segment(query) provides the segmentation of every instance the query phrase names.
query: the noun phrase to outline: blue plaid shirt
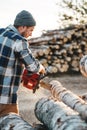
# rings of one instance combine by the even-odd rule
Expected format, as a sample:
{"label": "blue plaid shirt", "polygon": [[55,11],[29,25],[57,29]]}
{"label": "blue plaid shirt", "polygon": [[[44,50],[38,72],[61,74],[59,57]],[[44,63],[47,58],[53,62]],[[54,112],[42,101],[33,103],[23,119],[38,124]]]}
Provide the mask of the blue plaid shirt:
{"label": "blue plaid shirt", "polygon": [[18,31],[14,26],[10,25],[6,28],[1,28],[0,31],[0,103],[3,104],[8,104],[17,103],[17,91],[20,84],[22,72],[24,67],[22,66],[26,65],[25,66],[29,71],[33,72],[37,72],[39,69],[39,61],[36,60],[33,56],[29,48],[29,45],[26,39],[20,35]]}

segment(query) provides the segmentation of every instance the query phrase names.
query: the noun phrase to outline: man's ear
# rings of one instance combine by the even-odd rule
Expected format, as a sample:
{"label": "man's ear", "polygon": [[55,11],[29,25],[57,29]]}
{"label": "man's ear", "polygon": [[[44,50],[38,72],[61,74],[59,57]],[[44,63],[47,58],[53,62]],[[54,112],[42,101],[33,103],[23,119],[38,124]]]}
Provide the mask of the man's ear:
{"label": "man's ear", "polygon": [[18,30],[20,33],[21,34],[25,31],[26,27],[27,26],[20,26],[19,25]]}

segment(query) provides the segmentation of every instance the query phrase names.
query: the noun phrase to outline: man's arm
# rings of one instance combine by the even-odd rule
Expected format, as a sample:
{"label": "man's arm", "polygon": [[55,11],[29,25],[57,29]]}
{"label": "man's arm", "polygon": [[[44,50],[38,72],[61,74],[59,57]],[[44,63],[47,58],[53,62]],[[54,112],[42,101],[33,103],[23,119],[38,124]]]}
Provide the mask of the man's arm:
{"label": "man's arm", "polygon": [[20,41],[19,43],[16,43],[15,48],[17,49],[15,49],[20,61],[24,64],[27,70],[31,72],[36,72],[34,73],[38,72],[41,73],[45,73],[45,69],[40,63],[37,59],[36,60],[31,51],[32,50],[30,50],[28,45],[27,42]]}

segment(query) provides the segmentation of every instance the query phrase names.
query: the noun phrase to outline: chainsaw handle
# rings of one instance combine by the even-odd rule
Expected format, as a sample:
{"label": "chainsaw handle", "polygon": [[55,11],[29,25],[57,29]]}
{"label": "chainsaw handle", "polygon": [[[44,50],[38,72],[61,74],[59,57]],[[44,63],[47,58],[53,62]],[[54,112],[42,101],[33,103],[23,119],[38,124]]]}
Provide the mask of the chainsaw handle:
{"label": "chainsaw handle", "polygon": [[40,80],[46,77],[48,75],[46,74],[40,74]]}
{"label": "chainsaw handle", "polygon": [[[47,69],[45,69],[46,71],[46,73],[44,74],[38,72],[37,74],[39,75],[39,80],[40,80],[46,77],[48,73]],[[27,75],[31,76],[33,73],[34,75],[34,73],[30,71],[29,70]]]}

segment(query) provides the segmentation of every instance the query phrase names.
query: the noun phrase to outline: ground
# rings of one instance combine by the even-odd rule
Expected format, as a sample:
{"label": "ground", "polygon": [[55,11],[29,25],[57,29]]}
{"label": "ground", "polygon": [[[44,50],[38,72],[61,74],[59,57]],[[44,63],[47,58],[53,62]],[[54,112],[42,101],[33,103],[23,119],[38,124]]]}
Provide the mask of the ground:
{"label": "ground", "polygon": [[[28,123],[29,121],[29,124],[39,123],[39,122],[34,113],[34,110],[36,102],[43,97],[48,97],[50,96],[50,92],[49,91],[44,89],[45,88],[39,88],[39,91],[38,89],[34,95],[32,92],[32,90],[30,90],[26,88],[25,88],[21,85],[19,90],[18,93],[18,100],[19,104],[20,114]],[[60,81],[58,82],[61,82],[62,86],[66,88],[74,93],[78,95],[81,95],[87,92],[87,78],[84,77],[80,74],[76,74],[72,73],[74,74],[65,74],[55,75],[57,76],[53,75],[47,78],[51,81],[54,80]]]}

